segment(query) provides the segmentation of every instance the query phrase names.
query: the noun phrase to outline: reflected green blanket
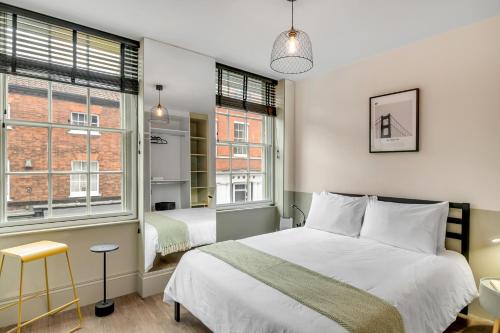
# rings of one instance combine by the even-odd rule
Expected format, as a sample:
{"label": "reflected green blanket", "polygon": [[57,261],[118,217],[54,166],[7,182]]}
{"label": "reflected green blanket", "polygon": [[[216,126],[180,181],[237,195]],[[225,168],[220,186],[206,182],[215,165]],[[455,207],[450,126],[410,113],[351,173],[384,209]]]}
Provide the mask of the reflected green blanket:
{"label": "reflected green blanket", "polygon": [[145,222],[153,226],[157,230],[159,251],[162,256],[172,253],[189,250],[190,246],[189,234],[187,226],[184,222],[176,220],[170,217],[154,212],[145,213]]}
{"label": "reflected green blanket", "polygon": [[333,320],[349,331],[355,333],[399,333],[404,332],[403,321],[397,309],[376,296],[347,284],[276,257],[265,253],[235,241],[227,241],[202,247],[198,249],[225,262],[239,270],[292,298],[304,305]]}

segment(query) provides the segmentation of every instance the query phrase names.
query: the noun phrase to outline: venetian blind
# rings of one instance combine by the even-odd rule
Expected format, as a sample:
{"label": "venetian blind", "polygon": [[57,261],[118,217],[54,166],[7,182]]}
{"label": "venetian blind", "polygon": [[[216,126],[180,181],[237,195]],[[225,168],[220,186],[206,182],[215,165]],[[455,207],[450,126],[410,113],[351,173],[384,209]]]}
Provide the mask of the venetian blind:
{"label": "venetian blind", "polygon": [[139,46],[138,42],[54,18],[0,3],[0,71],[7,73],[116,91],[134,94],[138,94],[138,54]]}
{"label": "venetian blind", "polygon": [[219,106],[233,108],[269,115],[276,116],[276,104],[275,87],[277,82],[274,80],[227,66],[221,64],[217,64],[216,69],[216,104]]}

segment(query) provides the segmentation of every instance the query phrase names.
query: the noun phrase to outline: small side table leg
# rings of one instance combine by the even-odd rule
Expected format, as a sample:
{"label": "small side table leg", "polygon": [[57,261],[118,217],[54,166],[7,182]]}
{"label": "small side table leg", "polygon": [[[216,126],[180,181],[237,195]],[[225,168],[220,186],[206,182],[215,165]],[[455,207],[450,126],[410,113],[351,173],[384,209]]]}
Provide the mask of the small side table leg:
{"label": "small side table leg", "polygon": [[500,319],[496,319],[494,322],[493,331],[491,332],[495,333],[499,333],[500,327]]}

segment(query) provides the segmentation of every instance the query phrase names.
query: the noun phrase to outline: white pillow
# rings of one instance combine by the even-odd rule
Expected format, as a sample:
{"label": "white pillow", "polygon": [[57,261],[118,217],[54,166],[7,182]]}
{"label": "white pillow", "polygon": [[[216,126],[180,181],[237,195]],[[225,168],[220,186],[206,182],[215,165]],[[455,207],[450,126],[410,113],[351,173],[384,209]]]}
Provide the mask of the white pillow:
{"label": "white pillow", "polygon": [[329,193],[324,192],[320,193],[313,193],[312,202],[305,226],[311,228],[339,234],[354,237],[358,236],[361,228],[362,220],[366,207],[368,197],[350,197]]}
{"label": "white pillow", "polygon": [[449,202],[443,202],[443,203],[446,207],[446,209],[443,209],[442,213],[443,213],[438,229],[437,250],[438,254],[444,251],[445,249],[446,229],[447,225],[447,221],[449,213]]}
{"label": "white pillow", "polygon": [[418,252],[432,254],[436,254],[440,237],[441,226],[443,222],[443,217],[447,215],[449,204],[446,202],[435,204],[404,204],[370,200],[367,206],[364,220],[360,235],[360,237],[372,239],[383,243]]}

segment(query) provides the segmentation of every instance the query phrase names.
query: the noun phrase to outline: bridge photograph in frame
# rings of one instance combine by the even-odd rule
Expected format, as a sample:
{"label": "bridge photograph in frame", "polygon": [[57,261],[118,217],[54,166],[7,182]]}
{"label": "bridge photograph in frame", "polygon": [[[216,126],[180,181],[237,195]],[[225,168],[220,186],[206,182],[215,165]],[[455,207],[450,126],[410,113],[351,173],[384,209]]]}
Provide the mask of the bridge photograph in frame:
{"label": "bridge photograph in frame", "polygon": [[371,97],[370,98],[369,127],[369,149],[370,153],[396,152],[417,152],[419,149],[419,88],[407,90]]}

